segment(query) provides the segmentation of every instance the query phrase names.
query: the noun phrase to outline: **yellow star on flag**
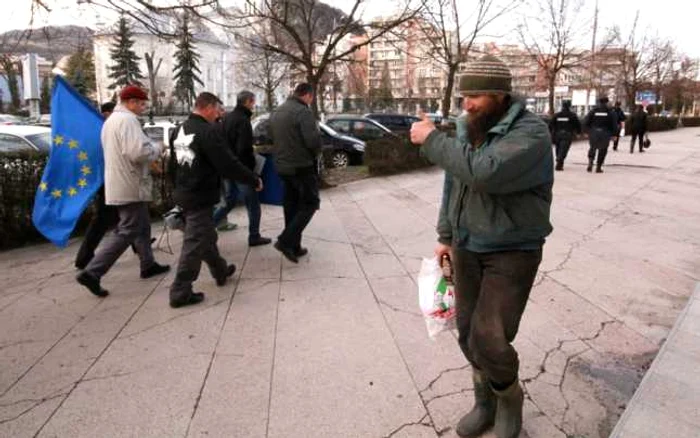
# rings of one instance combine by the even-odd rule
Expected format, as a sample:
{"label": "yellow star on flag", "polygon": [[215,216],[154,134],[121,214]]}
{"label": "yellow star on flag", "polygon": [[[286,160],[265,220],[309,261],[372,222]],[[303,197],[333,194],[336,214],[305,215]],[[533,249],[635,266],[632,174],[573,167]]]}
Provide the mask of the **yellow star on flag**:
{"label": "yellow star on flag", "polygon": [[78,193],[76,189],[72,187],[69,187],[68,193],[70,197],[72,197],[76,195]]}
{"label": "yellow star on flag", "polygon": [[62,191],[58,189],[54,189],[51,193],[51,195],[55,198],[60,198],[62,195]]}
{"label": "yellow star on flag", "polygon": [[81,161],[86,161],[88,158],[88,156],[86,152],[82,151],[78,154],[78,159]]}
{"label": "yellow star on flag", "polygon": [[86,176],[92,173],[90,167],[85,165],[81,168],[81,172]]}
{"label": "yellow star on flag", "polygon": [[69,145],[69,149],[77,149],[78,147],[78,141],[74,140],[70,140],[68,144]]}
{"label": "yellow star on flag", "polygon": [[46,191],[48,187],[46,182],[41,182],[39,187],[41,191]]}
{"label": "yellow star on flag", "polygon": [[57,134],[54,138],[54,144],[57,146],[59,146],[63,144],[64,143],[64,139],[62,136],[58,135]]}
{"label": "yellow star on flag", "polygon": [[80,188],[84,188],[88,185],[86,179],[82,178],[80,179],[79,180],[78,185]]}

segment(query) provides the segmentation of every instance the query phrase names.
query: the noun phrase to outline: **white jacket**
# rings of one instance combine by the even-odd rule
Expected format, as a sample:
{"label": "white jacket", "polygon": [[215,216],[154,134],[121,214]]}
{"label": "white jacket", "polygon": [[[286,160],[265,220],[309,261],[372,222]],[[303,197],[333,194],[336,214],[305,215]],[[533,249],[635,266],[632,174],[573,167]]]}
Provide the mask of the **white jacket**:
{"label": "white jacket", "polygon": [[104,153],[105,171],[105,196],[107,205],[122,205],[137,202],[147,202],[152,200],[152,191],[153,183],[150,171],[150,164],[160,157],[162,146],[153,142],[146,136],[136,115],[121,105],[117,105],[114,111],[104,123],[101,133],[101,140]]}

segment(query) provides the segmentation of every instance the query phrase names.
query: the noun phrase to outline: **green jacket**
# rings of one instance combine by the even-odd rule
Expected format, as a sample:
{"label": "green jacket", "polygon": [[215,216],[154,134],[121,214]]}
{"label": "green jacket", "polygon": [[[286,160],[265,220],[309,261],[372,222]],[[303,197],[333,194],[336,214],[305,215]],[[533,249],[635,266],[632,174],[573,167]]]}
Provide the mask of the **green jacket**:
{"label": "green jacket", "polygon": [[274,146],[275,163],[279,174],[284,175],[294,175],[298,169],[315,167],[316,160],[321,152],[321,136],[317,121],[311,109],[296,97],[290,97],[272,113],[270,120],[270,133]]}
{"label": "green jacket", "polygon": [[553,174],[553,160],[548,126],[538,117],[525,109],[521,102],[514,102],[498,124],[490,130],[484,143],[475,149],[468,144],[465,118],[459,118],[457,126],[457,139],[449,138],[446,134],[436,130],[427,137],[422,150],[425,157],[446,171],[442,200],[437,228],[440,243],[453,244],[474,252],[488,252],[539,249],[552,229],[549,219],[552,196]]}

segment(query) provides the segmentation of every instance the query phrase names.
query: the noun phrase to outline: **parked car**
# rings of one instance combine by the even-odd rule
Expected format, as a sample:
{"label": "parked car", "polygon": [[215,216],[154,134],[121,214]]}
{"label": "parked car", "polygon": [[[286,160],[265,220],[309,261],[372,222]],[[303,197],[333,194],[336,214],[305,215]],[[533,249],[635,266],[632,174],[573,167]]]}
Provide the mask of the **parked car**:
{"label": "parked car", "polygon": [[418,117],[410,115],[398,114],[368,113],[363,116],[376,121],[393,132],[404,132],[410,130],[412,124],[420,120]]}
{"label": "parked car", "polygon": [[46,127],[25,125],[0,125],[0,153],[23,151],[50,152],[51,144],[51,129]]}
{"label": "parked car", "polygon": [[[365,147],[365,142],[359,139],[338,133],[332,128],[324,123],[320,122],[319,126],[321,133],[324,155],[332,167],[346,167],[349,165],[362,164]],[[269,133],[269,114],[264,114],[253,119],[251,123],[253,128],[254,142],[257,145],[264,145],[272,143]]]}
{"label": "parked car", "polygon": [[341,134],[350,136],[365,141],[369,141],[389,137],[396,137],[387,127],[374,120],[358,115],[335,115],[330,117],[326,120],[326,124]]}
{"label": "parked car", "polygon": [[20,117],[8,114],[0,114],[0,125],[19,125],[24,124],[24,120]]}

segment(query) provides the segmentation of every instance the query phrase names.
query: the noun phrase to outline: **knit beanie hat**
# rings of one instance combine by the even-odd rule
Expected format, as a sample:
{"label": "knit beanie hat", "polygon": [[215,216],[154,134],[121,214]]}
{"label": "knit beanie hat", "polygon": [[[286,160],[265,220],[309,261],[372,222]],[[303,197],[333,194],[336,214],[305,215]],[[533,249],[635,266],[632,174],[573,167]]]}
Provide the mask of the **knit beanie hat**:
{"label": "knit beanie hat", "polygon": [[462,94],[479,94],[500,93],[509,94],[512,90],[511,82],[512,80],[512,75],[505,63],[496,57],[491,55],[486,55],[476,61],[468,63],[465,70],[460,79],[459,90]]}

